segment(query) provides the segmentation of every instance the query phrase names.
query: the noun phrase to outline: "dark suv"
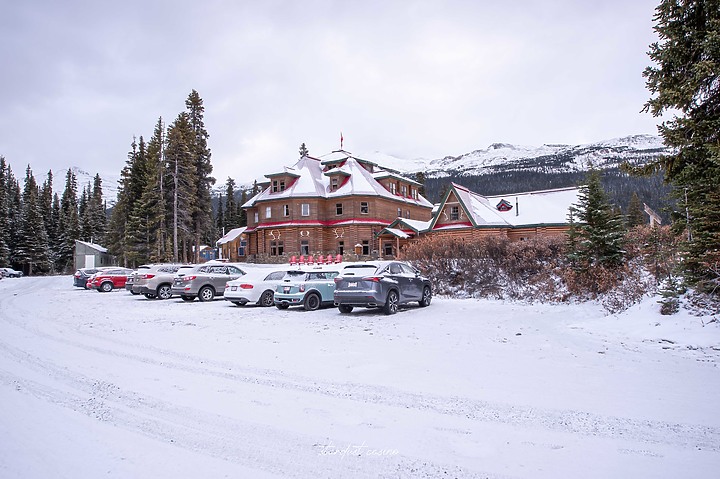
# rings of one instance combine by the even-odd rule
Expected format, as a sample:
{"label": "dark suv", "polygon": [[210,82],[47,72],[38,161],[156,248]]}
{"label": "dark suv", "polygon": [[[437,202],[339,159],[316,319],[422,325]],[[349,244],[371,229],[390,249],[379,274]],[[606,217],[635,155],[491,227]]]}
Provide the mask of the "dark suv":
{"label": "dark suv", "polygon": [[432,287],[429,279],[421,275],[420,272],[407,263],[399,261],[378,261],[347,265],[335,279],[334,303],[342,313],[350,313],[354,307],[381,308],[387,315],[396,313],[400,305],[404,305],[417,301],[421,308],[430,305],[432,294]]}

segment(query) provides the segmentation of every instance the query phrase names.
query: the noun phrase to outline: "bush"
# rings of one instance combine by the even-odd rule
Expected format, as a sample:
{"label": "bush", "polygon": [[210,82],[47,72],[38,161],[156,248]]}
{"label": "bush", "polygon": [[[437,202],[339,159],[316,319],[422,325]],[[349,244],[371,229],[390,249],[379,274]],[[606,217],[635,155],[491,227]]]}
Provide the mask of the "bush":
{"label": "bush", "polygon": [[427,236],[407,246],[403,251],[403,257],[412,263],[432,280],[436,294],[458,297],[480,297],[545,302],[597,300],[611,313],[623,310],[640,301],[644,295],[657,290],[658,284],[670,276],[677,263],[677,239],[667,227],[655,228],[641,226],[632,229],[626,234],[627,254],[625,262],[615,267],[599,264],[579,264],[568,259],[565,236],[537,237],[524,241],[513,241],[501,236],[489,236],[472,238]]}

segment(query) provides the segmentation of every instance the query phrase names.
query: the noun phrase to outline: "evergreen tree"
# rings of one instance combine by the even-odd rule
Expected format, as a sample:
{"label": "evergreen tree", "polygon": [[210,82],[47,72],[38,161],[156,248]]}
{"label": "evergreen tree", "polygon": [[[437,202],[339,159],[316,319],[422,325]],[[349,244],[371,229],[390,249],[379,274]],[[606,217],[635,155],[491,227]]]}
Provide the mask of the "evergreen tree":
{"label": "evergreen tree", "polygon": [[309,152],[307,148],[305,143],[303,142],[300,146],[299,151],[300,157],[308,156],[309,154]]}
{"label": "evergreen tree", "polygon": [[192,149],[194,133],[190,127],[188,114],[182,111],[168,129],[165,156],[170,168],[172,183],[170,187],[172,198],[172,209],[173,261],[188,261],[187,246],[194,232],[194,212],[196,211],[197,189],[196,171]]}
{"label": "evergreen tree", "polygon": [[25,184],[22,201],[22,220],[18,243],[15,255],[17,262],[24,265],[28,275],[32,275],[35,270],[46,270],[49,266],[49,253],[48,240],[42,215],[38,187],[29,164],[26,170]]}
{"label": "evergreen tree", "polygon": [[645,220],[644,211],[642,204],[636,192],[633,192],[627,210],[627,226],[630,228],[643,225],[645,224]]}
{"label": "evergreen tree", "polygon": [[50,226],[48,228],[49,255],[51,271],[53,274],[59,271],[61,246],[60,221],[60,199],[57,193],[54,193],[52,202]]}
{"label": "evergreen tree", "polygon": [[225,195],[224,220],[223,224],[219,227],[224,227],[226,232],[239,226],[239,218],[237,218],[237,206],[235,198],[235,182],[232,178],[228,177],[226,181]]}
{"label": "evergreen tree", "polygon": [[170,260],[170,248],[168,244],[170,236],[167,230],[169,222],[168,202],[166,196],[167,186],[169,182],[167,166],[164,159],[165,139],[164,125],[161,117],[156,124],[153,135],[147,145],[147,184],[141,200],[147,220],[147,231],[150,243],[148,247],[149,260],[153,262],[164,262]]}
{"label": "evergreen tree", "polygon": [[571,220],[571,237],[575,241],[575,245],[568,244],[568,248],[570,259],[576,261],[582,267],[597,265],[612,267],[620,266],[624,259],[623,238],[625,233],[620,215],[613,212],[612,206],[608,201],[602,186],[599,171],[590,170],[587,183],[581,187],[578,197],[578,204],[570,208]]}
{"label": "evergreen tree", "polygon": [[223,235],[225,231],[225,217],[223,205],[223,199],[220,195],[218,203],[218,208],[216,216],[216,223],[218,231]]}
{"label": "evergreen tree", "polygon": [[15,255],[16,249],[19,239],[19,233],[21,228],[22,216],[22,196],[19,182],[15,177],[9,164],[6,171],[6,193],[7,215],[7,245],[9,249],[9,263],[12,265],[16,263]]}
{"label": "evergreen tree", "polygon": [[60,203],[60,208],[58,226],[59,236],[56,265],[57,270],[65,272],[69,271],[74,265],[74,254],[75,240],[80,238],[80,227],[78,213],[77,184],[76,176],[71,168],[67,170],[65,188]]}
{"label": "evergreen tree", "polygon": [[422,171],[418,171],[415,175],[415,181],[416,181],[422,185],[418,187],[418,193],[423,196],[425,196],[425,189],[426,177],[424,172]]}
{"label": "evergreen tree", "polygon": [[80,235],[79,239],[83,241],[90,242],[90,222],[88,217],[89,213],[88,206],[89,184],[83,187],[81,196],[78,205],[78,213],[80,228]]}
{"label": "evergreen tree", "polygon": [[684,225],[690,232],[683,257],[683,266],[688,282],[704,289],[720,294],[720,193],[720,143],[717,138],[720,126],[720,0],[662,0],[656,9],[654,29],[660,40],[650,46],[649,57],[656,64],[645,69],[646,85],[653,97],[645,104],[645,110],[658,117],[666,113],[673,113],[672,119],[663,122],[658,129],[666,145],[674,149],[674,153],[663,157],[647,169],[664,170],[666,180],[674,186],[676,196],[687,210],[687,215],[677,217],[689,222]]}
{"label": "evergreen tree", "polygon": [[0,267],[5,267],[9,266],[10,256],[10,251],[8,245],[9,240],[8,209],[7,177],[8,169],[4,157],[0,155]]}
{"label": "evergreen tree", "polygon": [[186,101],[187,115],[190,128],[192,132],[189,147],[195,169],[195,200],[192,212],[192,229],[194,244],[194,261],[199,263],[199,249],[202,239],[208,237],[207,233],[213,226],[211,191],[211,186],[216,182],[212,175],[211,153],[207,143],[209,135],[204,126],[204,109],[203,102],[196,90],[192,90]]}
{"label": "evergreen tree", "polygon": [[238,206],[238,227],[242,227],[247,226],[247,214],[243,207],[243,205],[247,202],[248,198],[247,195],[247,191],[243,188],[241,195],[241,200]]}
{"label": "evergreen tree", "polygon": [[104,239],[107,221],[102,186],[102,180],[99,174],[96,174],[93,181],[93,187],[91,192],[89,192],[88,206],[89,210],[88,216],[90,240],[97,244],[104,244]]}

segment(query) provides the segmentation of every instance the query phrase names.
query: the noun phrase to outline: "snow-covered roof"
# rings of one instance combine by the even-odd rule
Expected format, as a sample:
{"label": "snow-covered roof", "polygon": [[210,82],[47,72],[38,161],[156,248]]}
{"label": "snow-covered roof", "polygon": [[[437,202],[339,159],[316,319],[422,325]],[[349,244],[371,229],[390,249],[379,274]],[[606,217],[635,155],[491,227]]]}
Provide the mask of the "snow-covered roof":
{"label": "snow-covered roof", "polygon": [[[347,177],[336,190],[330,191],[331,180],[324,172],[323,164],[330,160],[322,160],[304,155],[293,167],[287,169],[298,175],[297,179],[286,186],[285,190],[273,192],[269,187],[241,206],[247,208],[255,206],[258,202],[281,199],[316,197],[327,198],[340,197],[352,195],[379,196],[410,204],[414,204],[430,208],[434,206],[419,194],[417,199],[394,194],[389,191],[374,178],[374,174],[361,165],[366,161],[351,156],[346,151],[334,152],[336,159],[345,161],[340,171]],[[406,178],[402,178],[410,183],[416,183]]]}
{"label": "snow-covered roof", "polygon": [[383,229],[383,232],[387,232],[402,239],[406,239],[410,237],[410,235],[399,229],[387,227]]}
{"label": "snow-covered roof", "polygon": [[[453,189],[459,201],[465,208],[473,226],[503,226],[518,227],[538,225],[548,225],[567,224],[568,211],[571,205],[577,204],[579,189],[574,187],[491,196],[484,196],[473,192],[462,186],[453,183]],[[443,224],[437,215],[432,224],[441,224],[434,229],[458,227],[456,224]],[[509,205],[509,209],[503,211],[503,209]]]}
{"label": "snow-covered roof", "polygon": [[240,227],[232,229],[228,232],[216,242],[216,246],[217,245],[225,244],[232,241],[236,239],[243,233],[246,231],[247,227]]}
{"label": "snow-covered roof", "polygon": [[79,240],[74,240],[78,243],[96,250],[99,252],[103,253],[107,253],[108,251],[106,248],[96,244]]}

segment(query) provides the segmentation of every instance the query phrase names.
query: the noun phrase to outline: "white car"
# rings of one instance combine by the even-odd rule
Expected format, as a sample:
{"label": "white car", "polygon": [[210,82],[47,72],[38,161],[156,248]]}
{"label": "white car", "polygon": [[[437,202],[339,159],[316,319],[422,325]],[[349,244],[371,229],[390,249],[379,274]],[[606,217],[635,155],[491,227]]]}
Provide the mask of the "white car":
{"label": "white car", "polygon": [[234,304],[240,306],[250,303],[254,303],[260,306],[266,307],[274,305],[274,295],[275,287],[281,283],[288,270],[276,270],[271,272],[260,270],[254,270],[235,280],[228,281],[226,285],[223,297]]}

